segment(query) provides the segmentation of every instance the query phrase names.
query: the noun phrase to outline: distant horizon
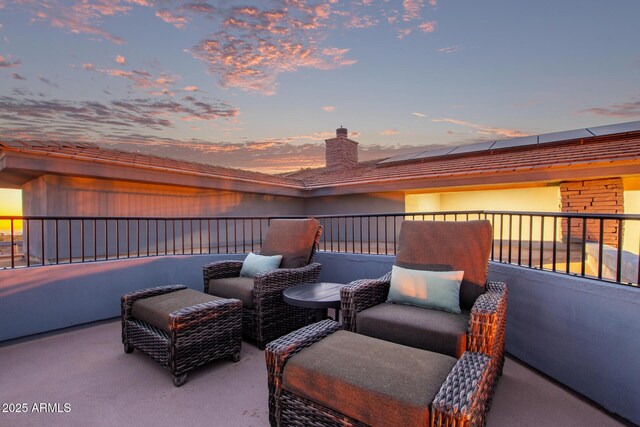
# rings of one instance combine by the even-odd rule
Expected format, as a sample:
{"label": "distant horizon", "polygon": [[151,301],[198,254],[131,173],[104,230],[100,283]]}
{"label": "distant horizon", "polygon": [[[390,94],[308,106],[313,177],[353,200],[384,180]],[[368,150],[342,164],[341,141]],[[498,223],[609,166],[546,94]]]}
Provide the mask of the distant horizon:
{"label": "distant horizon", "polygon": [[332,137],[341,124],[349,129],[351,137],[360,142],[360,159],[371,160],[434,146],[447,146],[610,124],[640,119],[640,95],[638,83],[640,30],[634,20],[640,13],[640,2],[623,0],[608,6],[594,0],[513,4],[506,0],[478,3],[463,3],[446,0],[362,1],[357,2],[289,0],[238,1],[68,0],[0,0],[0,138],[35,139],[99,143],[109,147],[179,159],[272,173],[324,165],[324,139]]}

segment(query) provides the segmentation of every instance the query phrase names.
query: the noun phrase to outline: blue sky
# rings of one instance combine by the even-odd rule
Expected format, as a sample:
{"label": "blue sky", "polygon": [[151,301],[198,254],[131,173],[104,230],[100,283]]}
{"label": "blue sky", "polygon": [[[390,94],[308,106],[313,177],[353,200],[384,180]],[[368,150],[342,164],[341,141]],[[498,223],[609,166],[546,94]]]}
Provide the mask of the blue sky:
{"label": "blue sky", "polygon": [[0,0],[0,138],[11,138],[89,141],[119,148],[220,165],[275,172],[323,165],[323,140],[334,135],[335,128],[343,124],[360,143],[360,159],[380,158],[430,145],[452,145],[636,120],[640,119],[640,29],[637,24],[640,8],[638,0],[537,2],[428,0],[382,1],[314,1],[296,0],[264,1],[40,0]]}

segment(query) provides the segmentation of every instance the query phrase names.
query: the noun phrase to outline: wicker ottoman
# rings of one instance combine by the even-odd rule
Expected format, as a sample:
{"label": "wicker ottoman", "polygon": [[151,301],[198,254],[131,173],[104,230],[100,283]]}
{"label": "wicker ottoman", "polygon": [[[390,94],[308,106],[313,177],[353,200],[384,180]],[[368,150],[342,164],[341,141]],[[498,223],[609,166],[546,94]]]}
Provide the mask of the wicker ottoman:
{"label": "wicker ottoman", "polygon": [[270,422],[272,426],[343,426],[419,426],[461,427],[484,426],[493,391],[493,382],[490,375],[489,356],[468,351],[458,360],[450,356],[413,348],[342,330],[341,325],[331,320],[325,320],[302,328],[267,344],[265,353],[268,376]]}
{"label": "wicker ottoman", "polygon": [[242,304],[241,300],[220,298],[189,289],[182,285],[172,285],[146,289],[126,294],[121,297],[122,319],[122,340],[125,352],[130,353],[136,348],[154,359],[171,372],[175,386],[179,387],[185,383],[188,371],[216,359],[229,357],[235,362],[239,361],[242,341]]}

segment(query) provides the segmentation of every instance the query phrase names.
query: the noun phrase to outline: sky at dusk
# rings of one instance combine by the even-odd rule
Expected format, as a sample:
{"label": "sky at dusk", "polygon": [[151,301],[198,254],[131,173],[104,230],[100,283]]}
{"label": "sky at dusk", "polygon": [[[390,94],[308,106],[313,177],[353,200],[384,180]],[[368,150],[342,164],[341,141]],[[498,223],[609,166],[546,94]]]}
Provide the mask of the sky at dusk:
{"label": "sky at dusk", "polygon": [[66,140],[95,142],[110,147],[232,167],[277,172],[324,165],[324,139],[334,136],[339,125],[349,128],[351,138],[360,142],[360,160],[388,157],[429,145],[453,145],[630,121],[640,119],[640,2],[636,0],[597,1],[581,0],[520,2],[505,1],[416,0],[394,1],[316,1],[294,0],[266,1],[78,0],[0,0],[0,138]]}

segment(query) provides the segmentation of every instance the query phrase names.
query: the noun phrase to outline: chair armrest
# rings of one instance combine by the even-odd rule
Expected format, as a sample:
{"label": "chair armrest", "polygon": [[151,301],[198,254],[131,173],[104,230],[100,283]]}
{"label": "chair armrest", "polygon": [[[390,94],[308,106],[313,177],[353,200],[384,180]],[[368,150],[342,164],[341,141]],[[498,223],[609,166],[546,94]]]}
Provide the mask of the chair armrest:
{"label": "chair armrest", "polygon": [[330,320],[324,320],[307,326],[306,326],[281,337],[267,344],[265,350],[265,356],[268,374],[269,404],[269,419],[272,426],[280,425],[280,400],[282,392],[282,378],[285,366],[289,358],[312,344],[341,329],[340,323]]}
{"label": "chair armrest", "polygon": [[305,283],[312,283],[318,281],[322,265],[319,263],[313,263],[299,268],[285,268],[273,270],[257,274],[254,278],[254,304],[259,305],[261,299],[274,294],[279,294],[281,298],[282,292],[286,289],[293,286]]}
{"label": "chair armrest", "polygon": [[471,312],[468,336],[467,351],[483,353],[493,358],[502,365],[504,357],[504,342],[507,302],[507,284],[500,282],[488,282],[486,292],[478,297],[472,308]]}
{"label": "chair armrest", "polygon": [[435,397],[431,407],[431,426],[483,426],[493,390],[493,384],[490,374],[490,357],[480,353],[466,352],[456,363]]}
{"label": "chair armrest", "polygon": [[341,288],[341,310],[343,318],[343,325],[344,329],[355,332],[356,328],[356,317],[358,312],[382,303],[387,300],[391,278],[391,272],[378,279],[365,279],[353,281]]}
{"label": "chair armrest", "polygon": [[204,286],[204,292],[208,294],[209,280],[214,279],[218,279],[232,277],[239,277],[243,262],[244,261],[220,261],[209,263],[203,266]]}

